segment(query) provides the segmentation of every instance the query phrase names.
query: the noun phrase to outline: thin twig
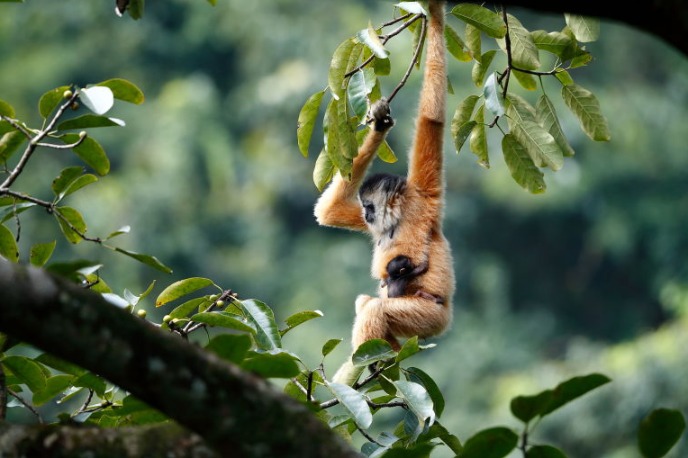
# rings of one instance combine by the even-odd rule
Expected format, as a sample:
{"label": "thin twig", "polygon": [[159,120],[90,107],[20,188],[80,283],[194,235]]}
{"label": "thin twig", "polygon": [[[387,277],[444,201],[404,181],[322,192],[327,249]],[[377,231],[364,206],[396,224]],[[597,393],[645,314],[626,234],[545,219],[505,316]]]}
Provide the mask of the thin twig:
{"label": "thin twig", "polygon": [[39,423],[43,424],[43,420],[41,416],[37,410],[32,406],[28,403],[16,393],[9,389],[8,388],[8,393],[13,397],[16,399],[23,405],[32,413],[37,417]]}
{"label": "thin twig", "polygon": [[55,149],[70,149],[74,148],[78,146],[85,140],[87,136],[84,131],[84,135],[80,135],[79,139],[75,143],[61,145],[49,143],[38,143],[35,145],[42,147],[50,148]]}
{"label": "thin twig", "polygon": [[23,201],[34,203],[38,205],[46,208],[50,212],[52,212],[54,208],[54,203],[46,201],[21,193],[13,191],[9,189],[0,188],[0,195],[7,195]]}
{"label": "thin twig", "polygon": [[0,115],[0,120],[3,120],[7,122],[13,127],[17,130],[24,134],[30,141],[32,137],[32,134],[26,127],[17,120],[3,115]]}
{"label": "thin twig", "polygon": [[369,441],[376,444],[377,445],[382,447],[383,445],[378,442],[374,439],[365,431],[361,428],[357,426],[358,431]]}
{"label": "thin twig", "polygon": [[390,103],[397,93],[405,84],[408,79],[413,68],[419,60],[421,50],[425,41],[425,37],[427,21],[427,18],[423,17],[421,24],[420,38],[413,57],[411,62],[404,76],[400,82],[395,88],[392,92],[387,98]]}

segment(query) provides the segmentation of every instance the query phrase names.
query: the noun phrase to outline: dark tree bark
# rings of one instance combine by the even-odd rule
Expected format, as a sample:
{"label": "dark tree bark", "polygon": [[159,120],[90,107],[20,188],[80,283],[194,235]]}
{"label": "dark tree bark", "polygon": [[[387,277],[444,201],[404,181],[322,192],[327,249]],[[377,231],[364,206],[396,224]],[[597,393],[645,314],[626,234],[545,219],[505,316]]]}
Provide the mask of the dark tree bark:
{"label": "dark tree bark", "polygon": [[[658,37],[688,57],[688,4],[683,0],[657,0],[635,4],[621,4],[617,7],[610,7],[598,1],[592,0],[580,0],[565,2],[558,2],[550,0],[506,0],[493,5],[521,7],[545,13],[569,13],[600,18],[625,24]],[[460,2],[451,1],[452,5]]]}
{"label": "dark tree bark", "polygon": [[100,375],[175,420],[178,424],[199,435],[222,456],[243,457],[289,457],[326,456],[330,458],[359,456],[350,447],[302,404],[278,391],[266,381],[222,360],[210,353],[137,317],[107,302],[99,295],[39,269],[12,264],[0,258],[0,331]]}

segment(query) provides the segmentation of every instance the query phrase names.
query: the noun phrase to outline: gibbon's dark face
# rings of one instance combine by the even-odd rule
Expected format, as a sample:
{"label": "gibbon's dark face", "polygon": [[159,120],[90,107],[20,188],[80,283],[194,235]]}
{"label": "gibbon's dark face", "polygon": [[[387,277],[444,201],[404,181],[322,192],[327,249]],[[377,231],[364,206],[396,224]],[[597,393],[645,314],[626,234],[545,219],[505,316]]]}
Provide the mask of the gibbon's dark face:
{"label": "gibbon's dark face", "polygon": [[390,231],[398,224],[401,214],[400,205],[402,200],[397,198],[402,196],[406,188],[406,181],[405,177],[391,174],[375,174],[366,179],[362,184],[359,190],[359,200],[363,209],[363,216],[372,233],[377,236]]}

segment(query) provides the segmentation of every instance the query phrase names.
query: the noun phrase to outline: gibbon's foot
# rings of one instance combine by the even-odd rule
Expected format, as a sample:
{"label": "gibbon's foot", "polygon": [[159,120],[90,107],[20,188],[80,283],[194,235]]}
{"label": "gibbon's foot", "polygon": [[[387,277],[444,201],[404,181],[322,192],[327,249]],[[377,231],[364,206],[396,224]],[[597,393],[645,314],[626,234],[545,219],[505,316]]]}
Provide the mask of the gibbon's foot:
{"label": "gibbon's foot", "polygon": [[359,295],[358,295],[355,301],[355,309],[357,316],[360,312],[365,306],[372,298],[371,296],[365,294],[361,294]]}
{"label": "gibbon's foot", "polygon": [[385,98],[381,98],[371,106],[366,121],[369,123],[374,121],[374,130],[381,132],[384,132],[391,128],[394,124],[394,120],[391,116],[391,112],[389,104]]}

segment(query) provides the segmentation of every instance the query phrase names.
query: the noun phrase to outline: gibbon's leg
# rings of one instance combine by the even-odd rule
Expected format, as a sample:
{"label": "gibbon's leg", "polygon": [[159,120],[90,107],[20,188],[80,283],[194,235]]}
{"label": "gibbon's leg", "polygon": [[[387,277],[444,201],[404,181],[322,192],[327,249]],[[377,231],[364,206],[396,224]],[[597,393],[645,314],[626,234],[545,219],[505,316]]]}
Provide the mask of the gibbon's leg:
{"label": "gibbon's leg", "polygon": [[437,302],[434,298],[430,299],[425,296],[409,296],[394,298],[371,298],[359,307],[354,323],[352,335],[352,345],[354,350],[367,340],[378,338],[387,340],[394,350],[400,350],[400,345],[396,337],[411,337],[416,335],[422,338],[439,335],[448,327],[452,319],[452,309]]}

